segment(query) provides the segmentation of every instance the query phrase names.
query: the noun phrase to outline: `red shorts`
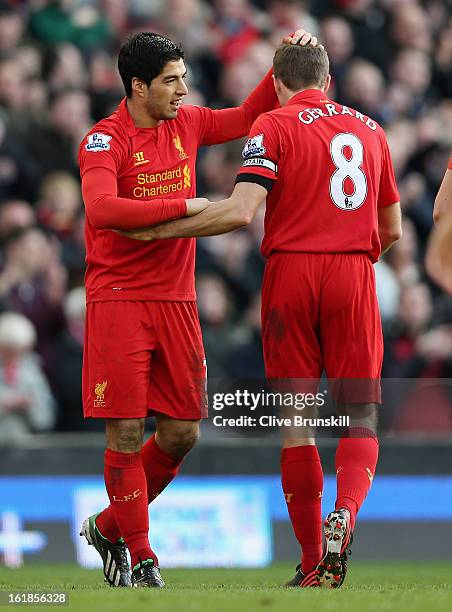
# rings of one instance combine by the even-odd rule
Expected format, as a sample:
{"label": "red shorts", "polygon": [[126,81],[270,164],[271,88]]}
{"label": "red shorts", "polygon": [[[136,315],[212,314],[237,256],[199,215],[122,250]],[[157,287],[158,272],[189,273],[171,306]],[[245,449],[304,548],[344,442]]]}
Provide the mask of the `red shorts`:
{"label": "red shorts", "polygon": [[162,413],[176,419],[194,420],[207,417],[206,389],[206,364],[196,302],[131,301],[90,302],[87,307],[83,369],[83,404],[85,417],[106,418],[141,418],[157,413]]}
{"label": "red shorts", "polygon": [[362,403],[381,402],[380,382],[383,353],[383,342],[380,313],[376,293],[373,264],[365,254],[274,253],[268,260],[265,271],[262,296],[262,313],[263,343],[266,374],[269,379],[319,379],[325,369],[328,378],[336,385],[335,397],[340,401]]}

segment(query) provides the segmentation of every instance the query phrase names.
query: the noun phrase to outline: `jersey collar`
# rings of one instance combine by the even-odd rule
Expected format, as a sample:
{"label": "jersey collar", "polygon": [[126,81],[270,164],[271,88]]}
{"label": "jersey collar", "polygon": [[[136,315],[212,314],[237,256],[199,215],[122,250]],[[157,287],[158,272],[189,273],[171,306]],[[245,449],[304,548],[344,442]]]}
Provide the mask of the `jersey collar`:
{"label": "jersey collar", "polygon": [[330,102],[329,98],[323,91],[316,89],[307,89],[295,94],[295,95],[290,98],[286,105],[293,105],[302,103],[306,102],[313,103],[326,102]]}
{"label": "jersey collar", "polygon": [[127,108],[127,99],[125,96],[120,103],[118,109],[119,117],[122,124],[125,127],[126,131],[129,136],[134,136],[138,131],[133,121]]}

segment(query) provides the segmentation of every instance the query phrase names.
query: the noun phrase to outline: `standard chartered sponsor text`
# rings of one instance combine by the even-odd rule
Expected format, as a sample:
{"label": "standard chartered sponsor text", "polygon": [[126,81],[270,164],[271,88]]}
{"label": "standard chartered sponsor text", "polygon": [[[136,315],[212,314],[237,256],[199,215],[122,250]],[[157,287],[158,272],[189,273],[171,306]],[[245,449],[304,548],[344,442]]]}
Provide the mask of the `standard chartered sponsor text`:
{"label": "standard chartered sponsor text", "polygon": [[[151,198],[181,191],[191,188],[191,172],[189,167],[186,163],[182,170],[180,166],[175,169],[154,173],[139,173],[137,176],[137,184],[133,189],[133,196],[137,198]],[[173,180],[173,182],[164,184],[167,181]],[[181,179],[175,181],[173,179]]]}

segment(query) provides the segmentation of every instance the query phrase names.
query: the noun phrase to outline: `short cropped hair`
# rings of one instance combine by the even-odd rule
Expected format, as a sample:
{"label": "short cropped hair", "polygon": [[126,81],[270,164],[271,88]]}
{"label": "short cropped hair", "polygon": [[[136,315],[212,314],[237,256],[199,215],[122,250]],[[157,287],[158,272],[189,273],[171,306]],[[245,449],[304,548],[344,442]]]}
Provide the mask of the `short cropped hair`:
{"label": "short cropped hair", "polygon": [[328,56],[325,50],[319,46],[315,47],[308,45],[304,46],[289,44],[283,44],[278,47],[275,53],[273,61],[273,68],[274,76],[280,80],[290,91],[297,91],[310,86],[323,86],[329,74],[329,61]]}
{"label": "short cropped hair", "polygon": [[126,95],[129,99],[132,94],[132,79],[135,77],[141,79],[148,87],[152,80],[161,73],[167,63],[171,61],[176,61],[180,59],[184,59],[184,52],[182,48],[167,38],[158,34],[150,32],[140,32],[130,37],[123,45],[120,50],[118,58],[118,69],[124,85]]}

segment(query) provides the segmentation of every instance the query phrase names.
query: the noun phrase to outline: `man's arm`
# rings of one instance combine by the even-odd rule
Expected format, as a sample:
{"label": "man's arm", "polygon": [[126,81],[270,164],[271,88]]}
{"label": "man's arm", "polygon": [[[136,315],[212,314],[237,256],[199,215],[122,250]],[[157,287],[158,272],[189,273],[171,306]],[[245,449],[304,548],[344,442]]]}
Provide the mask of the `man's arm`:
{"label": "man's arm", "polygon": [[[259,115],[278,107],[278,101],[274,87],[273,78],[273,71],[271,68],[263,79],[240,106],[218,110],[213,110],[201,107],[187,107],[187,111],[190,113],[192,122],[201,126],[200,145],[209,145],[218,144],[239,138],[248,134],[252,125]],[[316,37],[303,29],[299,29],[293,35],[285,37],[282,42],[289,44],[309,45],[317,46],[318,42]]]}
{"label": "man's arm", "polygon": [[433,215],[436,226],[431,233],[427,250],[425,263],[427,271],[433,280],[440,286],[449,293],[452,294],[452,185],[452,158],[450,158],[448,167],[435,200]]}
{"label": "man's arm", "polygon": [[187,200],[187,205],[208,206],[198,214],[187,219],[182,219],[163,224],[152,228],[129,232],[120,232],[124,235],[134,239],[146,241],[158,239],[210,236],[229,232],[249,224],[267,195],[267,189],[256,183],[241,182],[237,184],[231,196],[227,199],[215,203],[211,203],[202,198]]}
{"label": "man's arm", "polygon": [[101,167],[93,167],[85,172],[82,177],[82,191],[87,217],[96,229],[107,229],[130,230],[159,224],[169,220],[196,214],[205,208],[207,202],[197,202],[187,205],[184,198],[158,199],[144,201],[121,197],[117,197],[117,177],[113,170]]}
{"label": "man's arm", "polygon": [[449,163],[449,169],[447,169],[435,200],[433,215],[434,222],[437,223],[445,217],[449,217],[452,216],[452,157]]}
{"label": "man's arm", "polygon": [[[197,237],[214,235],[231,231],[250,223],[260,205],[265,199],[277,179],[280,150],[280,136],[276,125],[270,115],[266,114],[258,118],[252,127],[249,139],[244,148],[243,155],[245,159],[236,179],[236,185],[232,194],[229,198],[211,205],[193,218],[164,224],[147,231],[130,232],[127,236],[140,240],[148,240],[181,237]],[[199,202],[199,205],[210,204],[207,200],[199,199],[187,200],[188,206]],[[250,151],[254,154],[251,158]]]}
{"label": "man's arm", "polygon": [[391,205],[382,207],[378,209],[378,232],[381,245],[381,255],[388,251],[395,242],[400,239],[402,235],[401,216],[401,212],[400,203],[398,202]]}
{"label": "man's arm", "polygon": [[452,294],[452,216],[451,214],[441,219],[441,221],[432,231],[429,239],[425,261],[426,269],[430,277],[441,287],[450,294]]}

